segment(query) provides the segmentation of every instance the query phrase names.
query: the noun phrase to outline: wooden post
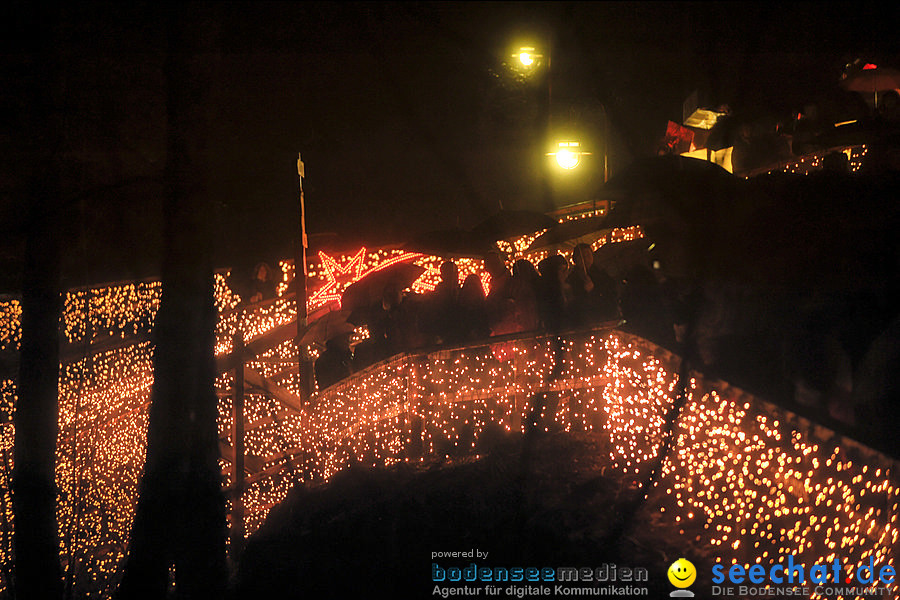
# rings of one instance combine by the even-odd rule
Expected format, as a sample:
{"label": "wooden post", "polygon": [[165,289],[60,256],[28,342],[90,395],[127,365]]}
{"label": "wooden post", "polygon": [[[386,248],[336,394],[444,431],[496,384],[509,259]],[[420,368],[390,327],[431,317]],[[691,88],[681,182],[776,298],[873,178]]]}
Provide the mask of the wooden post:
{"label": "wooden post", "polygon": [[307,406],[314,387],[313,382],[313,369],[304,346],[299,343],[308,326],[308,289],[307,254],[308,242],[306,228],[306,220],[305,201],[303,187],[303,180],[305,176],[305,166],[298,153],[298,196],[300,212],[300,238],[296,248],[294,269],[295,275],[295,294],[297,305],[297,330],[296,345],[298,353],[298,365],[300,381],[300,394],[303,406]]}
{"label": "wooden post", "polygon": [[234,377],[232,391],[232,417],[233,421],[232,436],[233,455],[232,460],[232,487],[233,491],[232,502],[231,547],[232,556],[235,560],[240,554],[243,546],[244,534],[244,509],[242,501],[242,493],[244,489],[244,363],[243,350],[243,334],[239,332],[233,336],[233,352],[238,359],[234,372]]}

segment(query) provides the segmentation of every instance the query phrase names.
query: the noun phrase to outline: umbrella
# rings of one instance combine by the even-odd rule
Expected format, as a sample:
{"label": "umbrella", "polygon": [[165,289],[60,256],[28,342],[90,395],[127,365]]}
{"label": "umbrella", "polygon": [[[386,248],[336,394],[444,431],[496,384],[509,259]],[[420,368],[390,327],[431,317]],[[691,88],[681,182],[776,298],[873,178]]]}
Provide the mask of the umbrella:
{"label": "umbrella", "polygon": [[528,248],[529,252],[541,250],[571,250],[579,243],[585,243],[592,244],[606,235],[610,230],[606,224],[608,219],[606,215],[569,220],[555,225],[536,238]]}
{"label": "umbrella", "polygon": [[348,318],[351,312],[350,310],[342,309],[329,312],[309,324],[300,341],[300,345],[311,345],[316,344],[323,345],[329,340],[342,334],[351,333],[355,328],[353,324],[348,322]]}
{"label": "umbrella", "polygon": [[840,84],[845,90],[863,93],[870,93],[874,95],[874,100],[876,108],[878,104],[878,93],[879,91],[900,89],[900,71],[890,68],[864,68],[856,73],[842,80]]}
{"label": "umbrella", "polygon": [[523,235],[529,234],[552,227],[557,223],[554,219],[542,213],[525,210],[501,210],[480,223],[471,230],[474,235],[479,238],[492,241],[508,239]]}
{"label": "umbrella", "polygon": [[638,160],[611,179],[606,185],[608,195],[618,198],[616,204],[610,212],[606,226],[612,228],[640,225],[646,238],[656,245],[656,250],[669,276],[687,276],[702,268],[710,254],[709,250],[727,242],[723,237],[726,231],[732,231],[740,213],[745,207],[739,203],[743,194],[740,180],[719,166],[702,160],[672,155]]}
{"label": "umbrella", "polygon": [[498,251],[494,239],[488,239],[482,235],[460,229],[448,229],[428,232],[403,245],[405,250],[449,258],[480,258],[491,252]]}
{"label": "umbrella", "polygon": [[594,265],[603,269],[615,278],[623,277],[630,267],[637,265],[647,266],[651,257],[651,242],[644,237],[631,240],[606,243],[593,252]]}
{"label": "umbrella", "polygon": [[673,155],[665,155],[636,161],[605,183],[604,189],[608,196],[617,200],[615,207],[611,210],[606,226],[611,228],[637,225],[660,224],[668,226],[714,222],[718,214],[722,212],[723,204],[736,198],[739,180],[735,176],[716,164],[698,159]]}
{"label": "umbrella", "polygon": [[372,272],[347,287],[342,296],[341,305],[344,310],[352,311],[356,309],[366,307],[381,300],[385,288],[389,285],[396,285],[400,289],[407,288],[426,271],[424,267],[408,262],[400,262]]}

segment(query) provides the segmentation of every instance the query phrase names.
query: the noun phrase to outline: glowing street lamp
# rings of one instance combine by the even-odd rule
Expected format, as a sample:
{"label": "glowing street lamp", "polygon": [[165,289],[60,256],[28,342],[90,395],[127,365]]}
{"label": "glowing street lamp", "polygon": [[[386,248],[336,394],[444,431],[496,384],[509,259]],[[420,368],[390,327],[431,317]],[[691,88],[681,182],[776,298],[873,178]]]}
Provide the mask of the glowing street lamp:
{"label": "glowing street lamp", "polygon": [[546,153],[549,156],[555,156],[556,162],[559,167],[565,170],[571,170],[576,168],[580,163],[582,155],[583,156],[592,154],[583,150],[579,141],[561,141],[557,143],[557,148],[555,152]]}
{"label": "glowing street lamp", "polygon": [[579,164],[580,158],[579,154],[568,149],[560,149],[556,154],[556,159],[557,163],[561,168],[569,170],[569,169],[573,169]]}
{"label": "glowing street lamp", "polygon": [[530,46],[522,46],[516,53],[512,54],[512,58],[516,60],[516,66],[521,70],[528,72],[534,70],[542,63],[543,55],[537,52],[535,48]]}

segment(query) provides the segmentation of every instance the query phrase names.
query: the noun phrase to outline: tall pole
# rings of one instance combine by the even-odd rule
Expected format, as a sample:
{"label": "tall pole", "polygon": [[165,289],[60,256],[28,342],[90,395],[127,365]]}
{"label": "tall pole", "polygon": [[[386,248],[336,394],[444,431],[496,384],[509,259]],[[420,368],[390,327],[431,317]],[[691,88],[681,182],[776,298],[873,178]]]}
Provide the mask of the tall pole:
{"label": "tall pole", "polygon": [[609,179],[609,121],[606,103],[602,104],[603,111],[604,133],[603,146],[604,150],[603,155],[604,164],[603,165],[603,183],[606,184]]}
{"label": "tall pole", "polygon": [[308,327],[308,308],[307,304],[308,294],[307,251],[308,243],[305,218],[305,202],[303,186],[303,179],[305,175],[305,167],[300,154],[298,153],[297,167],[298,171],[298,196],[300,207],[300,228],[301,236],[296,248],[295,259],[295,279],[296,285],[295,294],[297,305],[297,328],[296,343],[298,354],[301,398],[304,404],[308,402],[312,392],[312,368],[305,348],[300,342]]}
{"label": "tall pole", "polygon": [[244,361],[243,334],[239,330],[233,338],[233,351],[239,360],[238,364],[235,368],[232,393],[233,442],[232,471],[232,485],[233,489],[232,504],[231,547],[232,558],[236,564],[243,548],[244,536],[244,509],[242,495],[245,486],[244,473]]}
{"label": "tall pole", "polygon": [[[552,127],[553,123],[552,114],[552,39],[548,36],[545,43],[546,67],[544,73],[544,82],[546,86],[545,94],[541,94],[543,106],[538,112],[537,123],[537,139],[538,147],[542,155],[545,154],[544,147],[552,135]],[[548,212],[555,208],[555,202],[553,188],[545,163],[541,171],[542,175],[544,211]]]}
{"label": "tall pole", "polygon": [[56,487],[55,472],[59,409],[59,321],[62,308],[60,271],[62,246],[59,240],[62,225],[63,170],[65,151],[66,116],[63,92],[67,79],[63,74],[66,38],[61,9],[48,4],[30,12],[27,22],[42,23],[21,39],[26,42],[23,50],[33,67],[23,79],[23,90],[28,101],[21,115],[24,152],[27,180],[23,223],[25,227],[24,267],[22,271],[21,338],[13,459],[12,496],[15,527],[13,544],[16,560],[11,565],[15,579],[11,596],[59,599],[63,597],[56,504],[62,499]]}

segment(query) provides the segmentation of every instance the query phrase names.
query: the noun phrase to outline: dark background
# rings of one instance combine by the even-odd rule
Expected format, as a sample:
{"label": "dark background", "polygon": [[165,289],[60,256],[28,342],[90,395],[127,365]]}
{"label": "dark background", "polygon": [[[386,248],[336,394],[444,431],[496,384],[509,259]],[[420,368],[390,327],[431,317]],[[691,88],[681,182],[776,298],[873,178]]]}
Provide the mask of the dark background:
{"label": "dark background", "polygon": [[[844,65],[856,58],[897,67],[896,18],[887,3],[664,3],[478,2],[394,3],[233,2],[201,4],[200,14],[217,50],[204,58],[212,74],[209,184],[217,231],[217,266],[241,266],[288,256],[298,227],[296,156],[302,151],[307,173],[305,187],[310,233],[333,233],[343,246],[399,243],[421,232],[451,226],[470,227],[501,207],[545,210],[596,196],[601,182],[598,159],[606,142],[613,174],[637,156],[652,154],[668,120],[681,121],[683,100],[696,89],[714,104],[727,103],[737,115],[787,119],[807,102],[835,91]],[[37,7],[19,2],[4,7],[0,190],[2,291],[16,289],[21,262],[23,179],[31,167],[21,150],[33,127],[27,90],[44,75],[34,65],[36,33],[55,19],[59,24],[56,48],[62,64],[60,121],[63,131],[65,284],[156,275],[162,249],[162,169],[165,162],[165,5],[93,3]],[[553,179],[544,168],[548,84],[552,129],[577,131],[594,152],[576,183]],[[551,69],[528,81],[516,80],[504,65],[516,43],[550,47]]]}

